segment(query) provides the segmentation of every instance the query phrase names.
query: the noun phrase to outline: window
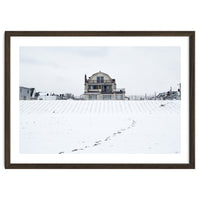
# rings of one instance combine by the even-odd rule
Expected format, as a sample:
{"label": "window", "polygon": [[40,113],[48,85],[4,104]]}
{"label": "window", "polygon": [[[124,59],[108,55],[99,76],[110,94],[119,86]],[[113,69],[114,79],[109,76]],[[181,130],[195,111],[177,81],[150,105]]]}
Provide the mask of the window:
{"label": "window", "polygon": [[103,95],[103,100],[111,100],[111,95]]}
{"label": "window", "polygon": [[110,90],[111,90],[109,85],[105,85],[107,86],[103,86],[103,92],[110,92]]}
{"label": "window", "polygon": [[97,85],[91,85],[90,84],[89,89],[93,90],[94,88],[95,90],[99,88],[98,87]]}
{"label": "window", "polygon": [[89,95],[89,100],[97,100],[97,95]]}
{"label": "window", "polygon": [[116,95],[116,99],[118,100],[122,100],[122,95]]}
{"label": "window", "polygon": [[97,83],[104,83],[104,77],[102,76],[98,76],[97,79]]}

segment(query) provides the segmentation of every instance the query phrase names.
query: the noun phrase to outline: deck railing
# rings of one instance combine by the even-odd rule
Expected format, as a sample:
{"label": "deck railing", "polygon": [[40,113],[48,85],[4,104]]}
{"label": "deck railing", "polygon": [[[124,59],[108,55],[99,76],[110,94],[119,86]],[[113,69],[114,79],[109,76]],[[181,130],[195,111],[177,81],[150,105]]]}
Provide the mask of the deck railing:
{"label": "deck railing", "polygon": [[98,84],[102,84],[107,83],[110,84],[108,83],[112,84],[113,82],[109,80],[105,80],[101,82],[99,81],[94,80],[90,80],[89,82],[88,80],[88,84],[95,84],[93,83]]}

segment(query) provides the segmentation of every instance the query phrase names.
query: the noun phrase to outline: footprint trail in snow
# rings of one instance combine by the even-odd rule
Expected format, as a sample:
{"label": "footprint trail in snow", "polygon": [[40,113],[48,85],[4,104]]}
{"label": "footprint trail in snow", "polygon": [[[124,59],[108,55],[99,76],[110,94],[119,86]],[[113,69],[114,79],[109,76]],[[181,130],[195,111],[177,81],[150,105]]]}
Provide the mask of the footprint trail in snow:
{"label": "footprint trail in snow", "polygon": [[[74,148],[76,149],[71,150],[71,152],[75,152],[82,151],[85,149],[89,148],[93,148],[102,144],[103,143],[107,142],[111,140],[112,140],[112,138],[122,134],[127,130],[134,127],[136,123],[133,119],[131,123],[127,128],[123,128],[113,133],[112,135],[108,136],[105,138],[101,140],[96,141],[91,145],[87,145],[83,147],[79,148]],[[61,154],[61,153],[62,152],[58,153]],[[64,153],[63,151],[62,153]]]}

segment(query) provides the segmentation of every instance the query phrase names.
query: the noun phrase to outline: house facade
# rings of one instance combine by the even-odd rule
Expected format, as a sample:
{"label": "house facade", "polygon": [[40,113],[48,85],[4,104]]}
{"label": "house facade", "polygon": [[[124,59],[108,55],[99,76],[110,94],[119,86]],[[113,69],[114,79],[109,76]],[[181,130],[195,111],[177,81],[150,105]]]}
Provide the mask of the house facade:
{"label": "house facade", "polygon": [[177,91],[173,91],[172,88],[172,86],[169,91],[161,93],[158,94],[156,98],[160,100],[181,100],[181,84],[179,84],[179,87]]}
{"label": "house facade", "polygon": [[161,100],[181,100],[181,96],[179,91],[169,91],[167,92],[159,93],[156,98],[156,99]]}
{"label": "house facade", "polygon": [[19,90],[19,99],[22,100],[30,100],[35,98],[35,88],[20,87]]}
{"label": "house facade", "polygon": [[83,94],[85,100],[125,100],[125,90],[124,88],[120,89],[117,88],[115,79],[113,79],[107,74],[103,72],[99,71],[87,79],[87,77],[85,74],[84,96]]}

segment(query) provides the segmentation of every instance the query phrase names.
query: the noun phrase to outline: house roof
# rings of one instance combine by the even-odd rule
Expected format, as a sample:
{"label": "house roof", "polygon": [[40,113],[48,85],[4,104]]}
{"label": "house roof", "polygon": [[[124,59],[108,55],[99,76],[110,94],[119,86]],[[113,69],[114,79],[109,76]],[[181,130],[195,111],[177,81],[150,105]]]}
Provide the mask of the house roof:
{"label": "house roof", "polygon": [[21,86],[20,85],[20,89],[25,89],[30,91],[31,92],[30,95],[32,96],[35,90],[35,88],[29,88]]}
{"label": "house roof", "polygon": [[99,71],[100,72],[95,73],[90,77],[88,78],[91,79],[95,76],[99,75],[97,74],[102,74],[106,76],[110,79],[112,79],[109,75],[103,72]]}

